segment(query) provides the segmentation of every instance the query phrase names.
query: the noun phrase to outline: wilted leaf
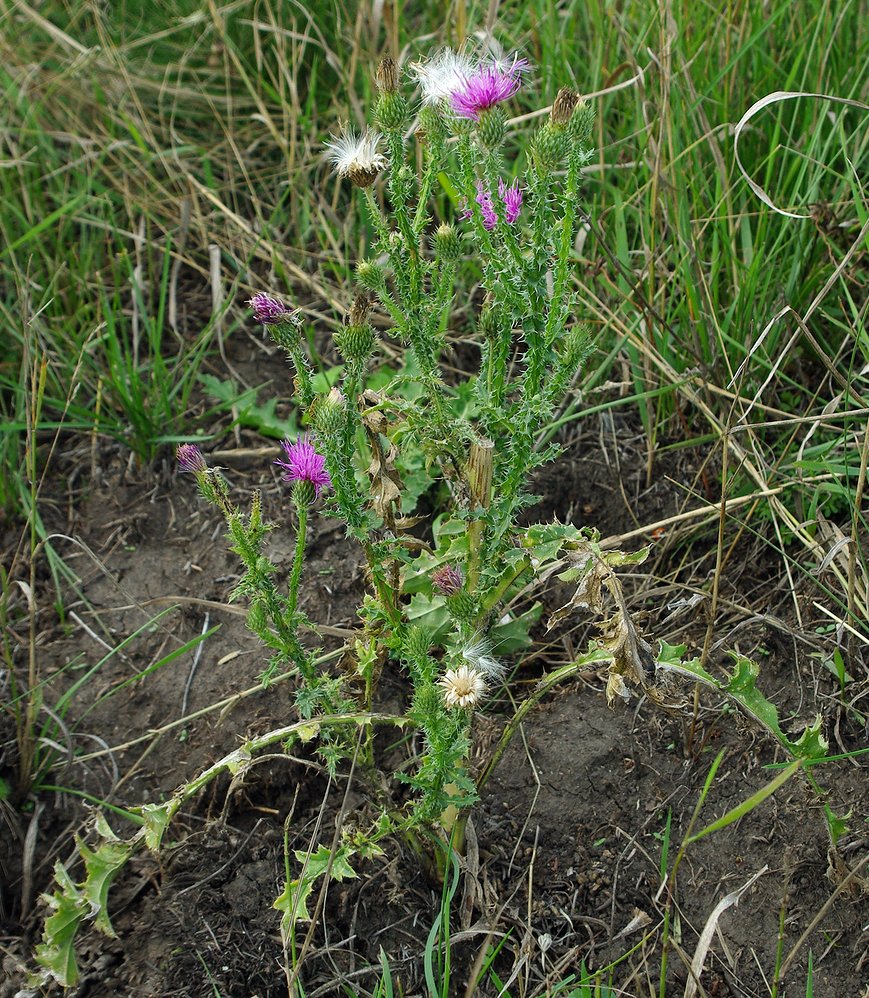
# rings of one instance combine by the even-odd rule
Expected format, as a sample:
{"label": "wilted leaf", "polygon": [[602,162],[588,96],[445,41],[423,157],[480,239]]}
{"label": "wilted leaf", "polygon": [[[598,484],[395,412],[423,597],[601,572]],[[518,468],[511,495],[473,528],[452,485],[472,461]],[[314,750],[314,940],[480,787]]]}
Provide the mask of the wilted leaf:
{"label": "wilted leaf", "polygon": [[642,563],[648,555],[648,548],[632,553],[617,551],[602,552],[595,534],[568,542],[566,558],[570,567],[558,576],[561,580],[576,583],[576,589],[570,601],[553,613],[547,625],[548,630],[581,608],[603,616],[607,603],[615,604],[615,611],[600,624],[601,636],[599,646],[606,649],[612,657],[606,691],[608,702],[611,706],[617,697],[627,699],[631,693],[628,683],[645,690],[655,671],[655,660],[650,646],[638,632],[626,604],[621,585],[613,570],[614,566]]}
{"label": "wilted leaf", "polygon": [[[389,440],[389,446],[384,450],[382,445],[372,446],[372,459],[367,470],[371,480],[372,506],[385,522],[394,517],[394,506],[398,506],[402,493],[402,483],[395,466],[397,451],[396,445]],[[378,434],[377,441],[382,438]]]}

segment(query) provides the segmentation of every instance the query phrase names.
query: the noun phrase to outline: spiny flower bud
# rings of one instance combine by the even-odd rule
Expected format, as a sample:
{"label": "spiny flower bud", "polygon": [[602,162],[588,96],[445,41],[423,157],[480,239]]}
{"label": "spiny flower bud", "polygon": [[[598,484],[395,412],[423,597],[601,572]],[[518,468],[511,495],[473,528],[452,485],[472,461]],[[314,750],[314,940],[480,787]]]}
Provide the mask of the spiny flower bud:
{"label": "spiny flower bud", "polygon": [[583,361],[591,346],[591,337],[588,327],[582,323],[576,323],[567,333],[564,339],[564,355],[569,366],[575,369]]}
{"label": "spiny flower bud", "polygon": [[363,362],[367,360],[373,351],[376,340],[373,328],[367,320],[372,307],[372,301],[368,291],[362,291],[354,300],[348,314],[348,323],[335,334],[335,342],[345,359],[349,361]]}
{"label": "spiny flower bud", "polygon": [[292,490],[292,498],[297,509],[306,508],[312,504],[316,498],[317,492],[314,484],[306,479],[299,479],[294,482]]}
{"label": "spiny flower bud", "polygon": [[475,617],[477,610],[477,599],[473,594],[466,591],[464,587],[465,581],[464,573],[459,566],[451,565],[444,565],[435,570],[432,574],[431,579],[434,591],[444,597],[447,609],[453,619],[459,622],[469,622]]}
{"label": "spiny flower bud", "polygon": [[564,87],[559,90],[550,112],[550,120],[553,125],[558,126],[566,126],[570,121],[579,101],[579,95],[570,88]]}
{"label": "spiny flower bud", "polygon": [[386,131],[394,131],[402,129],[407,117],[407,105],[403,96],[398,90],[398,69],[394,61],[388,56],[381,60],[376,73],[376,78],[379,94],[375,107],[375,114],[379,127]]}
{"label": "spiny flower bud", "polygon": [[570,120],[569,127],[569,133],[574,142],[585,143],[590,140],[595,116],[594,106],[584,98],[579,98],[576,108]]}
{"label": "spiny flower bud", "polygon": [[407,629],[402,649],[404,657],[408,660],[415,662],[423,661],[428,657],[431,647],[431,632],[426,628],[415,624]]}
{"label": "spiny flower bud", "polygon": [[336,332],[334,337],[336,345],[345,360],[361,363],[367,361],[375,349],[376,337],[373,327],[369,324],[347,325]]}
{"label": "spiny flower bud", "polygon": [[375,291],[383,287],[385,279],[383,268],[378,264],[372,261],[366,260],[361,260],[357,265],[356,273],[359,283],[368,290]]}
{"label": "spiny flower bud", "polygon": [[444,596],[453,596],[460,592],[464,584],[464,574],[459,566],[449,565],[443,565],[433,572],[431,578],[432,584],[438,593]]}
{"label": "spiny flower bud", "polygon": [[494,299],[488,292],[481,308],[479,319],[479,327],[485,338],[490,340],[495,338],[498,332],[498,324],[494,306]]}
{"label": "spiny flower bud", "polygon": [[461,256],[462,249],[459,237],[454,227],[447,223],[442,223],[436,231],[434,240],[436,256],[446,262],[456,262]]}
{"label": "spiny flower bud", "polygon": [[533,138],[531,144],[531,149],[533,160],[538,167],[547,170],[556,168],[564,161],[569,145],[569,136],[567,128],[563,125],[556,125],[550,120],[541,126]]}
{"label": "spiny flower bud", "polygon": [[394,60],[390,56],[386,56],[381,59],[376,72],[376,81],[379,92],[391,94],[396,92],[398,88],[398,69]]}
{"label": "spiny flower bud", "polygon": [[476,615],[478,609],[476,596],[463,590],[461,590],[452,595],[445,596],[446,607],[452,618],[458,622],[465,623],[472,621]]}
{"label": "spiny flower bud", "polygon": [[419,124],[415,134],[419,142],[434,148],[440,147],[446,139],[447,133],[446,124],[442,113],[436,106],[423,106],[419,112]]}
{"label": "spiny flower bud", "polygon": [[332,436],[342,430],[345,424],[347,412],[346,398],[337,387],[333,387],[327,395],[318,399],[313,417],[315,426],[319,434],[325,437]]}
{"label": "spiny flower bud", "polygon": [[431,683],[426,683],[418,687],[414,696],[413,711],[421,721],[435,719],[442,710],[443,702],[442,695],[436,686]]}
{"label": "spiny flower bud", "polygon": [[480,112],[477,129],[477,136],[480,143],[486,150],[493,151],[498,148],[503,140],[505,132],[505,117],[503,109],[499,106],[495,106]]}
{"label": "spiny flower bud", "polygon": [[199,473],[207,471],[207,464],[202,452],[198,446],[194,444],[185,443],[178,446],[176,450],[176,457],[180,471]]}
{"label": "spiny flower bud", "polygon": [[265,607],[259,602],[255,602],[248,608],[247,619],[247,625],[249,630],[256,634],[262,633],[268,626],[268,616]]}

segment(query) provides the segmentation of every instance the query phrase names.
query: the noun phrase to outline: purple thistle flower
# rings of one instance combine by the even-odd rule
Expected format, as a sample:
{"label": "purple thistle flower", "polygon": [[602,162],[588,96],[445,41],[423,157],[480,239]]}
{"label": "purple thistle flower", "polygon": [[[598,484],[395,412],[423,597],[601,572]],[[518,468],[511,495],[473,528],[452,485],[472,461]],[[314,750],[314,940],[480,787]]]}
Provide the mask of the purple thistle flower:
{"label": "purple thistle flower", "polygon": [[197,445],[186,443],[178,446],[176,450],[176,457],[180,470],[184,472],[191,472],[195,473],[207,471],[207,465],[201,450]]}
{"label": "purple thistle flower", "polygon": [[251,308],[256,321],[266,325],[274,325],[288,323],[298,325],[299,321],[297,311],[290,308],[280,299],[265,292],[258,292],[247,303]]}
{"label": "purple thistle flower", "polygon": [[464,575],[460,566],[444,565],[432,572],[431,579],[433,587],[439,594],[446,596],[453,596],[461,592],[464,582]]}
{"label": "purple thistle flower", "polygon": [[510,62],[508,69],[504,67],[503,61],[495,61],[496,67],[514,76],[519,75],[530,70],[530,63],[528,59],[520,58],[516,52]]}
{"label": "purple thistle flower", "polygon": [[494,207],[490,193],[486,189],[482,180],[477,180],[477,195],[475,199],[477,203],[480,207],[484,226],[487,230],[492,230],[497,223],[498,217]]}
{"label": "purple thistle flower", "polygon": [[459,117],[479,121],[480,113],[513,96],[518,90],[521,84],[520,74],[528,68],[527,60],[514,60],[509,69],[503,69],[494,62],[480,67],[472,74],[464,79],[459,87],[450,94],[450,102],[453,112]]}
{"label": "purple thistle flower", "polygon": [[517,219],[521,210],[523,198],[518,179],[514,181],[510,188],[506,186],[503,180],[499,179],[498,190],[499,188],[499,196],[504,204],[505,208],[505,217],[508,224],[513,224]]}
{"label": "purple thistle flower", "polygon": [[286,470],[281,479],[287,482],[308,481],[314,486],[316,498],[322,489],[331,489],[332,483],[328,472],[325,468],[325,458],[317,453],[310,441],[309,435],[305,434],[292,443],[287,439],[281,443],[287,457],[286,461],[279,459],[273,463]]}

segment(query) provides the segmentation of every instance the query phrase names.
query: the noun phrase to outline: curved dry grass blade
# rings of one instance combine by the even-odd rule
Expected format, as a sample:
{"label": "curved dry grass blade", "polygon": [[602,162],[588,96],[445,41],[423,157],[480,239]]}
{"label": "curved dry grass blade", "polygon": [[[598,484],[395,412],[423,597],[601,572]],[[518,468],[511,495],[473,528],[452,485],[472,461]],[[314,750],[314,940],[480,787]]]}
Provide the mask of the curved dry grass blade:
{"label": "curved dry grass blade", "polygon": [[704,967],[713,936],[722,915],[729,907],[737,905],[746,891],[763,875],[768,872],[769,866],[765,865],[742,886],[721,899],[710,914],[702,931],[696,947],[684,993],[684,998],[693,998],[697,993],[698,983]]}
{"label": "curved dry grass blade", "polygon": [[751,189],[762,202],[778,214],[795,219],[811,218],[811,214],[798,214],[778,207],[760,185],[749,176],[742,163],[739,153],[739,139],[743,130],[750,120],[764,108],[783,101],[804,98],[819,99],[854,107],[869,112],[869,106],[859,101],[825,94],[806,92],[787,92],[777,91],[767,95],[754,103],[743,115],[735,127],[734,134],[734,154],[738,168]]}

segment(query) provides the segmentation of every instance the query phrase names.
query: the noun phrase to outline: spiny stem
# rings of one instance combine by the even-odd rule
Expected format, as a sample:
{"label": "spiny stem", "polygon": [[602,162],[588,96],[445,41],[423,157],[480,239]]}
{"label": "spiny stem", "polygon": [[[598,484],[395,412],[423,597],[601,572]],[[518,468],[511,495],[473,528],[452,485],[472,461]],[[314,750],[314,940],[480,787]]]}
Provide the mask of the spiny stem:
{"label": "spiny stem", "polygon": [[304,559],[308,514],[308,506],[301,501],[297,506],[298,518],[298,526],[294,558],[288,585],[288,616],[292,619],[296,612],[301,574]]}

